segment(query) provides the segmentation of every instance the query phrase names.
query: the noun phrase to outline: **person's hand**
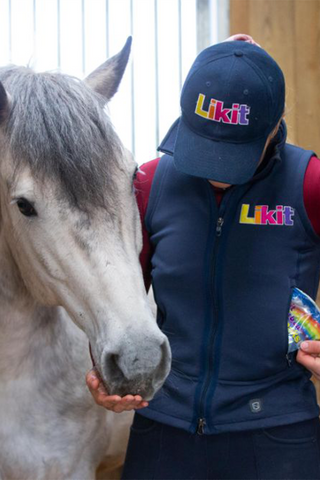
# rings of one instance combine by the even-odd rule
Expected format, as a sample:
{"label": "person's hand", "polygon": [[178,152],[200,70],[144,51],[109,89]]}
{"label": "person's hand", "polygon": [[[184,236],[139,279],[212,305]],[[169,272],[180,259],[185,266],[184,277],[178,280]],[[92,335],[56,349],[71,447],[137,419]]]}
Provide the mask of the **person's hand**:
{"label": "person's hand", "polygon": [[310,371],[316,378],[316,379],[320,380],[320,341],[305,341],[301,343],[300,349],[297,355],[297,361]]}
{"label": "person's hand", "polygon": [[244,41],[257,46],[260,47],[260,46],[257,42],[256,43],[252,37],[246,34],[236,34],[232,36],[231,36],[224,41]]}
{"label": "person's hand", "polygon": [[148,406],[148,402],[143,400],[141,396],[137,395],[127,395],[123,397],[116,395],[109,395],[105,389],[101,380],[96,370],[92,369],[87,373],[86,378],[86,382],[89,389],[96,403],[101,406],[107,409],[115,412],[120,413],[124,411],[135,410],[143,408]]}

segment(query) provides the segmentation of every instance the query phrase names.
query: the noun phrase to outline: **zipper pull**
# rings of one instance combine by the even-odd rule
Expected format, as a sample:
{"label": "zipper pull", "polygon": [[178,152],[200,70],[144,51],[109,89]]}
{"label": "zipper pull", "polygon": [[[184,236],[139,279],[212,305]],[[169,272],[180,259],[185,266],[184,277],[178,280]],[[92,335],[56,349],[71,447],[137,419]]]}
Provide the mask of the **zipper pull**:
{"label": "zipper pull", "polygon": [[221,235],[222,228],[224,221],[225,220],[221,217],[219,218],[218,218],[217,222],[216,231],[216,235],[219,236]]}
{"label": "zipper pull", "polygon": [[204,428],[206,424],[206,422],[204,418],[200,418],[198,421],[197,432],[197,434],[202,435],[204,434]]}
{"label": "zipper pull", "polygon": [[286,357],[288,365],[290,368],[292,365],[292,361],[289,355],[290,354],[286,354]]}

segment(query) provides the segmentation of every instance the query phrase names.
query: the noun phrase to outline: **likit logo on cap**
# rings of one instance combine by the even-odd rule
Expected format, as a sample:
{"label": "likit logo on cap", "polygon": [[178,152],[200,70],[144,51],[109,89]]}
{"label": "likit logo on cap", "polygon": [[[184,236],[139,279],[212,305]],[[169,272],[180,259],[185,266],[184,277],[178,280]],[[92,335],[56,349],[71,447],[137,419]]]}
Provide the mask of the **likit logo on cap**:
{"label": "likit logo on cap", "polygon": [[226,124],[241,125],[249,125],[249,120],[247,117],[250,112],[250,107],[245,104],[232,103],[232,108],[223,108],[225,102],[212,98],[211,98],[209,107],[208,111],[203,109],[203,105],[205,100],[205,95],[200,92],[197,102],[195,112],[198,115],[213,121],[218,122],[222,122]]}

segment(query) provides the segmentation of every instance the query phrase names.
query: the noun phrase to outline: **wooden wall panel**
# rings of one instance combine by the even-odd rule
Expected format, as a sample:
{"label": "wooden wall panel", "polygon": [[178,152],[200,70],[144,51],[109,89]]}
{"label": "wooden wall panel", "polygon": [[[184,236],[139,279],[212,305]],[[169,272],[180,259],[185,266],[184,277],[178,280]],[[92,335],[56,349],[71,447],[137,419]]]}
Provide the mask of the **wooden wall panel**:
{"label": "wooden wall panel", "polygon": [[296,58],[295,62],[296,64],[295,87],[297,93],[296,106],[295,110],[298,118],[300,111],[302,114],[298,121],[298,125],[297,134],[296,133],[297,143],[307,148],[314,149],[320,158],[320,0],[295,1],[295,28],[297,33],[295,45]]}
{"label": "wooden wall panel", "polygon": [[239,33],[248,33],[277,60],[285,74],[287,87],[286,119],[290,141],[302,147],[315,150],[320,157],[320,0],[230,0],[230,34]]}
{"label": "wooden wall panel", "polygon": [[[288,137],[289,141],[307,149],[314,150],[320,158],[320,0],[230,0],[230,35],[237,33],[246,33],[252,36],[278,62],[284,73],[286,80],[286,121],[288,128]],[[318,394],[318,400],[320,403],[320,382],[316,382]],[[320,306],[320,289],[317,301]]]}

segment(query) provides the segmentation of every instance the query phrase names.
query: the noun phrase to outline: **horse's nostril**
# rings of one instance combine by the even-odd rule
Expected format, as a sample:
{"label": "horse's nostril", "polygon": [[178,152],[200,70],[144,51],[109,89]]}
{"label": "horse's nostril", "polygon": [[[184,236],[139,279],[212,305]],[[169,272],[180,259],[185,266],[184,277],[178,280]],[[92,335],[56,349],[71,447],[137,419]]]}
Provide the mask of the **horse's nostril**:
{"label": "horse's nostril", "polygon": [[105,357],[105,365],[107,374],[110,379],[117,382],[123,380],[124,376],[120,366],[119,365],[119,355],[114,353],[108,353]]}
{"label": "horse's nostril", "polygon": [[111,369],[115,369],[119,368],[118,365],[118,363],[119,355],[115,354],[110,354],[108,358],[106,358],[107,362],[109,362],[109,366]]}
{"label": "horse's nostril", "polygon": [[171,358],[171,353],[169,343],[166,337],[146,339],[139,349],[128,342],[126,347],[111,350],[105,349],[102,362],[103,368],[102,373],[108,391],[112,394],[136,394],[147,395],[150,399],[154,394],[162,385],[170,370]]}

